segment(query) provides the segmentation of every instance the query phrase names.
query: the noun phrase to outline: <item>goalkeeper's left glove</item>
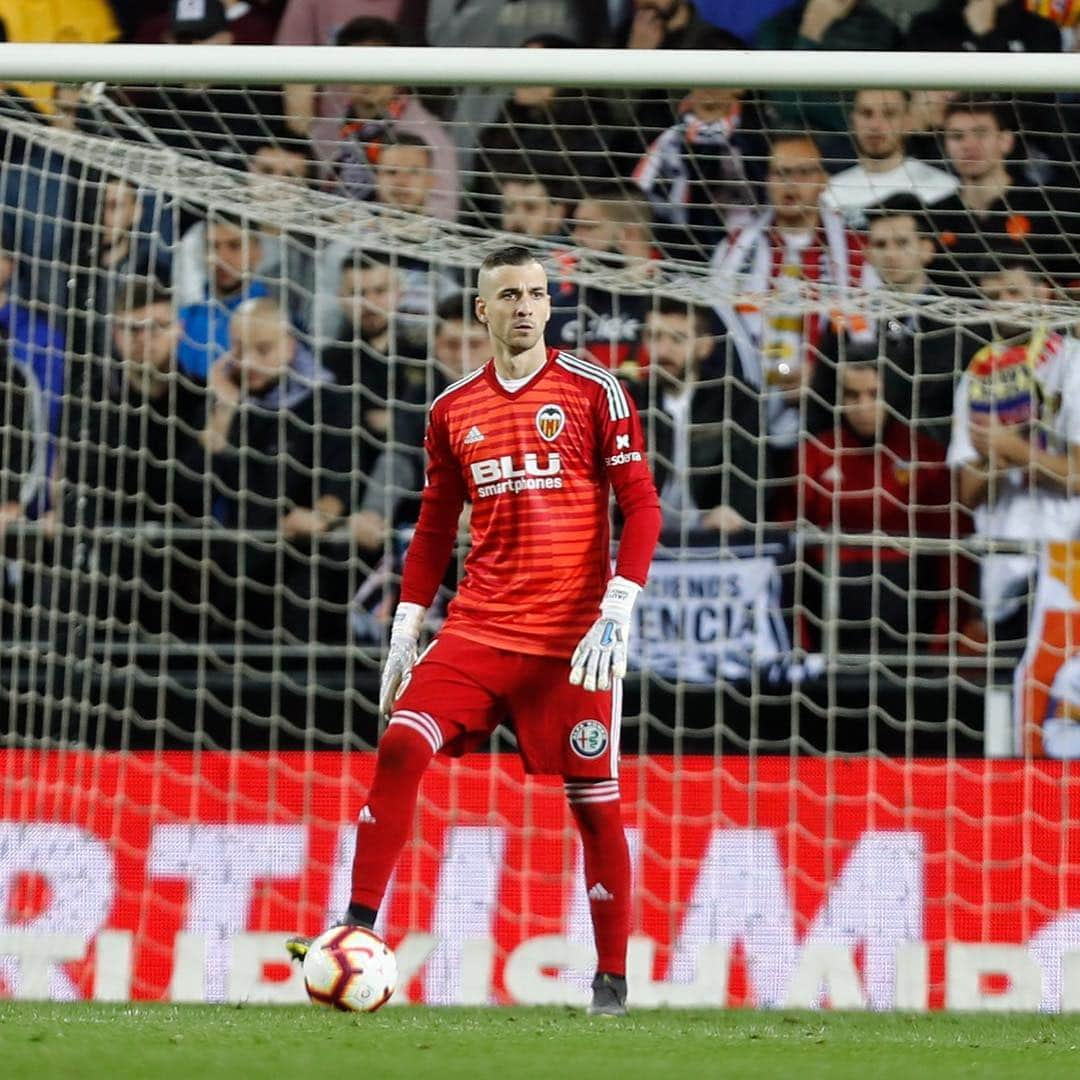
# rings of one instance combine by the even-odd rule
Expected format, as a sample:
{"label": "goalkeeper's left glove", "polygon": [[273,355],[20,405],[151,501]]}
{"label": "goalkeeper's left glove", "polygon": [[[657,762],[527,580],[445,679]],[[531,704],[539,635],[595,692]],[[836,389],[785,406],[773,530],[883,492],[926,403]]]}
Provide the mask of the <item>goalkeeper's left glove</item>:
{"label": "goalkeeper's left glove", "polygon": [[627,644],[633,605],[641,589],[639,585],[617,575],[610,580],[600,606],[601,615],[579,643],[571,659],[570,683],[583,686],[587,691],[610,690],[614,680],[625,676],[627,668]]}

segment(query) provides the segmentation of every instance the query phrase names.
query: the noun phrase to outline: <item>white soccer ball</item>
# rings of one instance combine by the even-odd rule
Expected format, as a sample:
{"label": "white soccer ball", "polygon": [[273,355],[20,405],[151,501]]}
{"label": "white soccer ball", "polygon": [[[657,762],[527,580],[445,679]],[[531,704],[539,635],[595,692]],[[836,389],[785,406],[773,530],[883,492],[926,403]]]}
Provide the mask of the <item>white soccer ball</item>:
{"label": "white soccer ball", "polygon": [[361,927],[337,926],[326,931],[312,942],[303,963],[305,986],[312,1002],[323,1007],[354,1012],[374,1012],[387,1002],[396,988],[398,974],[395,956],[385,943],[371,931]]}

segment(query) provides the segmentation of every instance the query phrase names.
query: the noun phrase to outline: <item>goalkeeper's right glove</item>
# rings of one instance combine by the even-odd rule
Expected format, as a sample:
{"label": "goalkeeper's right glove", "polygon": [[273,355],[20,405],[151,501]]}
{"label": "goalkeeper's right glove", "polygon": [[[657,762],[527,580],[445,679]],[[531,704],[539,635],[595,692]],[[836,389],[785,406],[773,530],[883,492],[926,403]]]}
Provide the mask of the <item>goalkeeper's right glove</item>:
{"label": "goalkeeper's right glove", "polygon": [[411,670],[417,658],[417,644],[426,612],[425,608],[418,604],[403,602],[397,606],[393,620],[389,647],[380,682],[379,709],[383,715],[389,716],[403,681]]}

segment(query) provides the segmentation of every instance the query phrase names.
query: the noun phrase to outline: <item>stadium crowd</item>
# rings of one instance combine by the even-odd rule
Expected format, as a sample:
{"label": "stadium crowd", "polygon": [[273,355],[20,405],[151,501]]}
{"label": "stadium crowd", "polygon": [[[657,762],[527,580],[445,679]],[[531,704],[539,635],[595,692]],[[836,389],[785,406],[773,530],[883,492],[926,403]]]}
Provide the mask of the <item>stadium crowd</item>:
{"label": "stadium crowd", "polygon": [[[548,342],[619,371],[644,418],[668,531],[685,542],[702,533],[733,537],[781,526],[849,535],[840,548],[810,545],[799,643],[820,649],[826,588],[837,588],[838,648],[851,653],[907,650],[916,630],[941,644],[958,628],[966,648],[1023,646],[1035,560],[1021,551],[970,561],[913,552],[903,538],[977,536],[1009,541],[1080,537],[1080,503],[1070,484],[1080,460],[1080,342],[1016,310],[1073,298],[1080,289],[1076,99],[866,89],[847,95],[705,89],[599,92],[527,86],[508,92],[391,86],[109,87],[105,101],[64,86],[4,86],[4,163],[0,179],[0,326],[4,327],[0,531],[4,538],[4,632],[12,633],[37,562],[88,571],[58,600],[155,634],[332,643],[345,639],[349,599],[366,580],[383,580],[418,508],[425,409],[438,392],[486,360],[486,332],[473,320],[469,276],[428,242],[454,223],[532,240],[549,259],[553,313]],[[49,6],[0,0],[5,39],[307,45],[673,49],[793,49],[1072,50],[1074,6],[1011,0],[732,2],[701,0],[176,0],[171,4],[92,1]],[[369,204],[395,250],[335,239],[152,187],[47,151],[20,126],[28,123],[177,150],[267,183]],[[711,302],[688,301],[679,274],[709,281]],[[93,566],[123,586],[91,587]],[[93,539],[99,525],[124,526],[111,540]],[[871,532],[898,542],[858,543]]]}

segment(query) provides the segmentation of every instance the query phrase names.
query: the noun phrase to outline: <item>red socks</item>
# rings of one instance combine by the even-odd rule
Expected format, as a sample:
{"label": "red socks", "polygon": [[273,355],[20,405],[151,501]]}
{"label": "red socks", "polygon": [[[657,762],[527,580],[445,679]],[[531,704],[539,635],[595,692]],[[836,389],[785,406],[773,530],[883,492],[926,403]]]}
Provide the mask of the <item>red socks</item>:
{"label": "red socks", "polygon": [[621,816],[618,780],[601,781],[567,781],[565,786],[569,803],[578,825],[583,843],[585,879],[598,957],[597,971],[625,977],[627,943],[629,932],[631,876],[629,853]]}
{"label": "red socks", "polygon": [[[407,713],[402,719],[392,721],[380,741],[372,786],[358,819],[352,874],[351,910],[377,911],[392,873],[412,825],[420,781],[442,737],[437,730],[426,731],[426,713],[422,721]],[[618,780],[565,782],[568,800],[582,837],[585,876],[598,958],[597,971],[624,977],[629,931],[631,874],[628,848],[622,824]]]}
{"label": "red socks", "polygon": [[351,907],[379,908],[390,877],[412,826],[420,781],[434,753],[431,737],[417,730],[413,723],[392,721],[379,742],[374,779],[367,800],[358,817],[352,875]]}

